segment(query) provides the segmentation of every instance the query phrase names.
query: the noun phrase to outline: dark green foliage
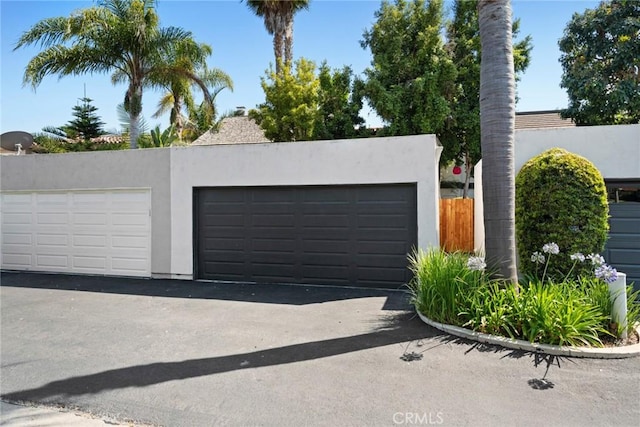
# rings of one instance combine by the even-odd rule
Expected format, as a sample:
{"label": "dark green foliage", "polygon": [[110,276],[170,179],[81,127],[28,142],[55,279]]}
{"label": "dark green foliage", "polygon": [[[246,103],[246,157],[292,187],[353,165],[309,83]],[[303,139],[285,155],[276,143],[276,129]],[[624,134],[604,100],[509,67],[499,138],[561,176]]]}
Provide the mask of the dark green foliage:
{"label": "dark green foliage", "polygon": [[353,75],[351,68],[346,66],[341,69],[331,70],[325,62],[319,67],[318,113],[314,125],[312,139],[317,140],[345,139],[363,136],[365,121],[359,114],[363,104],[363,89],[364,83]]}
{"label": "dark green foliage", "polygon": [[[608,227],[608,210],[607,195],[603,177],[594,165],[586,159],[562,149],[554,148],[543,153],[527,162],[516,176],[516,236],[521,273],[533,274],[537,267],[531,260],[531,256],[534,251],[540,251],[545,243],[554,242],[560,247],[560,254],[554,256],[550,277],[560,281],[570,271],[574,263],[569,255],[579,252],[585,254],[602,252],[607,237]],[[591,274],[588,263],[576,265],[572,275]]]}
{"label": "dark green foliage", "polygon": [[443,0],[432,0],[427,3],[425,0],[397,0],[393,2],[383,1],[381,8],[375,13],[376,21],[372,28],[363,34],[362,47],[370,49],[373,57],[371,67],[366,70],[365,95],[376,112],[388,125],[385,130],[385,135],[404,135],[437,133],[441,131],[446,119],[451,114],[450,102],[454,97],[456,75],[455,66],[445,51],[441,35],[443,28]]}
{"label": "dark green foliage", "polygon": [[561,87],[566,88],[569,99],[569,107],[561,114],[566,118],[571,118],[579,125],[600,125],[640,123],[640,43],[639,39],[640,23],[640,3],[636,0],[615,0],[602,2],[596,9],[588,9],[582,14],[574,14],[559,42],[563,72]]}
{"label": "dark green foliage", "polygon": [[69,121],[66,127],[73,130],[77,134],[77,138],[87,141],[91,139],[105,134],[103,127],[104,123],[97,114],[97,107],[91,105],[92,99],[85,97],[79,100],[83,103],[73,107],[73,115],[76,119]]}

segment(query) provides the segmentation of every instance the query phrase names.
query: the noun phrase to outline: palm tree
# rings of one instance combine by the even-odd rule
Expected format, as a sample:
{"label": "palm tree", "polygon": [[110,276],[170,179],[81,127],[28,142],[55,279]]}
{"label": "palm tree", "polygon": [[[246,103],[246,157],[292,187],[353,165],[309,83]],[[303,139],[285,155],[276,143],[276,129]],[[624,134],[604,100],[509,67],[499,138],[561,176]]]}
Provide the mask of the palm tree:
{"label": "palm tree", "polygon": [[481,145],[483,156],[482,170],[486,258],[488,264],[494,266],[504,280],[517,284],[516,254],[515,245],[515,183],[514,160],[515,98],[515,79],[512,49],[512,21],[510,0],[480,0],[478,4],[481,47],[480,99]]}
{"label": "palm tree", "polygon": [[[24,74],[24,84],[30,84],[35,89],[46,75],[56,74],[62,76],[92,73],[112,73],[112,83],[126,82],[128,86],[124,99],[124,106],[130,117],[130,128],[131,148],[136,148],[139,134],[139,118],[141,114],[143,87],[161,75],[175,74],[190,79],[196,78],[191,69],[183,69],[179,64],[167,64],[164,60],[177,44],[183,44],[183,49],[189,50],[196,63],[204,62],[211,49],[193,41],[191,33],[176,27],[159,28],[159,18],[154,8],[155,0],[99,0],[97,6],[77,11],[66,17],[47,18],[37,23],[21,36],[14,50],[27,45],[40,44],[45,49],[29,61]],[[210,97],[204,86],[205,98]]]}
{"label": "palm tree", "polygon": [[[189,117],[199,108],[195,103],[192,91],[193,81],[177,75],[173,75],[167,80],[157,82],[160,86],[167,90],[158,103],[158,108],[152,117],[157,118],[166,112],[170,112],[170,123],[175,126],[176,133],[181,141],[184,137],[183,132],[187,124],[188,118],[182,115],[185,106]],[[209,100],[205,99],[204,103],[210,110],[214,118],[217,113],[214,102],[216,97],[222,90],[227,89],[233,90],[233,82],[230,76],[220,69],[217,68],[209,69],[205,66],[199,70],[194,70],[194,72],[200,82],[208,88],[210,96]]]}
{"label": "palm tree", "polygon": [[273,42],[276,67],[276,73],[279,73],[283,64],[291,64],[293,56],[292,50],[293,42],[293,23],[295,13],[303,9],[308,9],[309,4],[309,0],[246,0],[247,6],[258,16],[263,18],[265,26],[269,34],[274,36]]}

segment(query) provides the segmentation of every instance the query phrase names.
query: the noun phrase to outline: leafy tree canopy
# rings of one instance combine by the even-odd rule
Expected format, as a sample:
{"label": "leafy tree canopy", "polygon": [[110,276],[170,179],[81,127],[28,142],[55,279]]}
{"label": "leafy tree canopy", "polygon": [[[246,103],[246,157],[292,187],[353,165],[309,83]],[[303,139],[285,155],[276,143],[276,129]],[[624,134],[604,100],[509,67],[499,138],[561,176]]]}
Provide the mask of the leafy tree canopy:
{"label": "leafy tree canopy", "polygon": [[596,9],[588,9],[582,14],[575,13],[567,26],[559,43],[561,53],[560,62],[563,68],[561,87],[566,88],[569,99],[568,108],[561,113],[563,117],[572,119],[579,125],[596,125],[640,123],[640,3],[636,0],[614,0],[602,2]]}
{"label": "leafy tree canopy", "polygon": [[366,77],[365,94],[371,105],[382,119],[389,125],[384,132],[391,135],[404,135],[440,132],[447,118],[451,113],[450,103],[455,93],[455,67],[445,50],[441,35],[443,28],[443,0],[432,0],[427,3],[425,0],[397,0],[393,3],[385,0],[375,15],[376,21],[371,29],[364,32],[361,44],[363,48],[369,48],[373,55],[371,66],[365,72]]}
{"label": "leafy tree canopy", "polygon": [[363,89],[364,83],[354,75],[350,67],[346,66],[341,69],[331,70],[325,61],[320,67],[318,76],[319,82],[318,102],[319,106],[318,113],[314,124],[313,135],[313,140],[328,139],[346,139],[361,136],[366,132],[364,128],[365,120],[359,115],[363,105]]}
{"label": "leafy tree canopy", "polygon": [[265,102],[249,112],[249,116],[253,118],[265,131],[265,136],[272,141],[302,141],[312,139],[314,122],[315,122],[318,108],[318,99],[319,81],[315,74],[315,63],[302,58],[294,63],[295,70],[289,64],[281,64],[279,68],[280,72],[276,72],[271,68],[267,73],[267,77],[261,79],[261,84],[265,94]]}

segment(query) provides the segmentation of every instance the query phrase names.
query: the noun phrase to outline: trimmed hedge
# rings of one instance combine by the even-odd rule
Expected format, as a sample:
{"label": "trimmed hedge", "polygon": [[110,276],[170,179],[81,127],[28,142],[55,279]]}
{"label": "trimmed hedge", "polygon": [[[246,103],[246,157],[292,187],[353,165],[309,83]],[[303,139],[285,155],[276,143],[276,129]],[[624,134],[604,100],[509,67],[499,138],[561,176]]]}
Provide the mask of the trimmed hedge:
{"label": "trimmed hedge", "polygon": [[[553,242],[557,243],[561,251],[559,255],[555,255],[552,263],[554,270],[548,273],[557,280],[562,279],[571,269],[574,263],[570,258],[571,254],[579,252],[585,254],[603,252],[609,227],[607,193],[603,177],[596,167],[587,159],[559,148],[553,148],[529,160],[522,168],[516,178],[516,229],[517,245],[521,272],[532,275],[537,267],[531,260],[531,256],[534,251],[540,251],[545,243]],[[589,265],[585,263],[576,266],[571,275],[576,277],[582,273],[588,274]]]}

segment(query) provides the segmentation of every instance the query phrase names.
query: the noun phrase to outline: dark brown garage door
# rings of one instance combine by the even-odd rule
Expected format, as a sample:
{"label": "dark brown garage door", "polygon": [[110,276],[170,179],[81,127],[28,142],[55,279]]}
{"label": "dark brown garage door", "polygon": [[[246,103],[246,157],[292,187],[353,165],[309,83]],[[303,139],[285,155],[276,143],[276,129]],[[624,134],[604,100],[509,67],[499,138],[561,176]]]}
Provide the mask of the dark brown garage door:
{"label": "dark brown garage door", "polygon": [[211,188],[194,189],[195,223],[196,277],[204,279],[266,283],[295,283],[398,288],[411,279],[407,266],[407,255],[417,244],[416,193],[415,183],[398,185],[273,187]]}

